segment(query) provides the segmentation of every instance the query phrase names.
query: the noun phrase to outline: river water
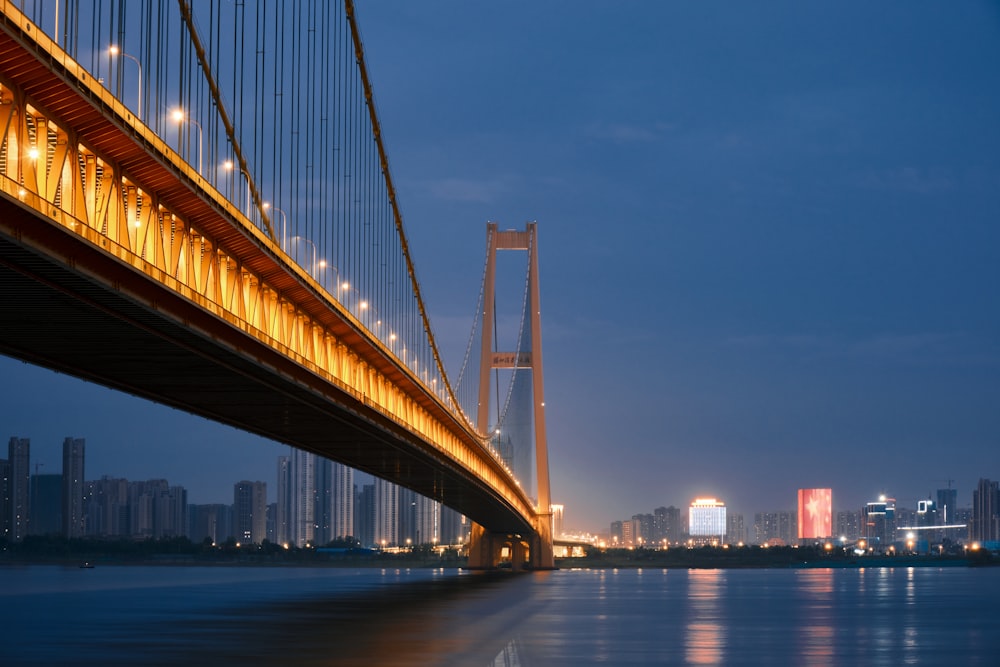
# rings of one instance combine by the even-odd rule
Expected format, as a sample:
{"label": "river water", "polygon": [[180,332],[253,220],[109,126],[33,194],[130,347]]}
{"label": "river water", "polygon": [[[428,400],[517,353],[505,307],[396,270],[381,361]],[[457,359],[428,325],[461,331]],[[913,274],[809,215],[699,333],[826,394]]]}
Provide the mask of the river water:
{"label": "river water", "polygon": [[1000,568],[930,568],[702,570],[563,570],[522,574],[490,574],[448,569],[364,569],[268,567],[99,566],[93,569],[51,566],[4,566],[0,568],[0,665],[404,665],[541,666],[594,664],[615,665],[1000,665]]}

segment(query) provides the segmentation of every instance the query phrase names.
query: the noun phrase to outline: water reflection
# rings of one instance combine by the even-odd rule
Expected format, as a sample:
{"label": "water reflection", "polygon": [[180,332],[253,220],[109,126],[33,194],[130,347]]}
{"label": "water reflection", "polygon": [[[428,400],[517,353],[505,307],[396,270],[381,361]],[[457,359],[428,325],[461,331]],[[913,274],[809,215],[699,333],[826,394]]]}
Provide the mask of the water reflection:
{"label": "water reflection", "polygon": [[15,641],[0,642],[0,665],[179,665],[196,664],[295,665],[410,665],[531,667],[592,664],[627,665],[936,665],[947,664],[994,665],[1000,652],[1000,635],[996,632],[995,600],[1000,598],[1000,568],[821,570],[583,570],[524,574],[385,569],[101,567],[94,569],[0,568],[0,628]]}
{"label": "water reflection", "polygon": [[722,664],[723,652],[726,636],[724,627],[720,622],[720,601],[726,577],[726,570],[689,570],[688,616],[689,620],[686,626],[685,645],[685,653],[688,663],[702,665]]}
{"label": "water reflection", "polygon": [[834,571],[829,569],[809,569],[796,572],[796,588],[801,599],[801,625],[798,633],[799,653],[808,665],[818,667],[834,665],[834,645],[835,637],[833,609],[833,587]]}
{"label": "water reflection", "polygon": [[459,655],[463,665],[522,665],[516,632],[523,613],[533,607],[530,601],[517,605],[517,580],[508,575],[477,573],[460,576],[446,576],[423,581],[409,581],[369,588],[262,605],[228,609],[208,617],[188,617],[130,633],[141,638],[165,664],[186,664],[196,655],[198,663],[265,665],[371,665],[460,664],[448,662]]}

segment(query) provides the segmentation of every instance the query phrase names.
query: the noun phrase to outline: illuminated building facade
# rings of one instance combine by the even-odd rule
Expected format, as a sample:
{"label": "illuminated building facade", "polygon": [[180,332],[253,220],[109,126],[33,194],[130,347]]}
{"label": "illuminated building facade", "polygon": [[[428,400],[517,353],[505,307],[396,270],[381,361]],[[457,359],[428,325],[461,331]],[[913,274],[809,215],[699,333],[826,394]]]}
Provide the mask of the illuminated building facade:
{"label": "illuminated building facade", "polygon": [[939,524],[937,508],[935,502],[929,498],[925,500],[919,500],[917,504],[916,519],[916,525],[920,527],[927,527],[934,526]]}
{"label": "illuminated building facade", "polygon": [[724,503],[713,498],[695,499],[689,507],[689,534],[694,537],[718,537],[724,539],[726,532],[726,508]]}
{"label": "illuminated building facade", "polygon": [[636,541],[635,526],[635,522],[632,520],[622,521],[622,540],[620,544],[622,546],[634,546]]}
{"label": "illuminated building facade", "polygon": [[832,490],[828,488],[818,489],[798,489],[798,531],[797,535],[799,540],[820,539],[832,536]]}
{"label": "illuminated building facade", "polygon": [[957,490],[949,488],[947,489],[938,489],[936,493],[937,497],[936,509],[937,508],[939,522],[946,525],[955,522],[957,508]]}
{"label": "illuminated building facade", "polygon": [[862,524],[863,536],[868,542],[870,548],[880,552],[889,548],[893,543],[895,535],[895,500],[882,495],[878,501],[868,502],[862,509]]}

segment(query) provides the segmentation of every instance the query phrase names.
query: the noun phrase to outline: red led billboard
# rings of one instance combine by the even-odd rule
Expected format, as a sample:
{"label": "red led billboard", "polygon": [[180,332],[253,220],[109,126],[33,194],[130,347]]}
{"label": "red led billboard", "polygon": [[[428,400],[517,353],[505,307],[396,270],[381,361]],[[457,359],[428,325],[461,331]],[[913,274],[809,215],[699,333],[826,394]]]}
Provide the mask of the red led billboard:
{"label": "red led billboard", "polygon": [[798,489],[798,535],[799,539],[823,538],[832,536],[832,489]]}

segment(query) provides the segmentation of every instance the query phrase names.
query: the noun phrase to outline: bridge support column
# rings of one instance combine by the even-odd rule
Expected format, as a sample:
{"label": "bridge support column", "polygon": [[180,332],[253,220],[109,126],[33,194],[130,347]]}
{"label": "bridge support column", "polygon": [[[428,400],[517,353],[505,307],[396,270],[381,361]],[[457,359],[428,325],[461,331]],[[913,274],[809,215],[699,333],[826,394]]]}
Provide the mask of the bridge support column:
{"label": "bridge support column", "polygon": [[498,567],[501,561],[503,542],[506,536],[489,532],[478,524],[473,522],[471,526],[468,556],[468,568],[473,569],[494,569]]}
{"label": "bridge support column", "polygon": [[510,568],[515,571],[527,569],[554,569],[554,559],[551,532],[547,515],[539,518],[539,526],[546,532],[536,531],[531,537],[501,533],[493,533],[473,522],[470,538],[468,556],[468,568],[473,569],[496,569],[504,562],[504,549],[507,548],[510,559]]}
{"label": "bridge support column", "polygon": [[535,521],[535,530],[530,549],[530,565],[532,569],[555,569],[552,529],[552,514],[539,514]]}

